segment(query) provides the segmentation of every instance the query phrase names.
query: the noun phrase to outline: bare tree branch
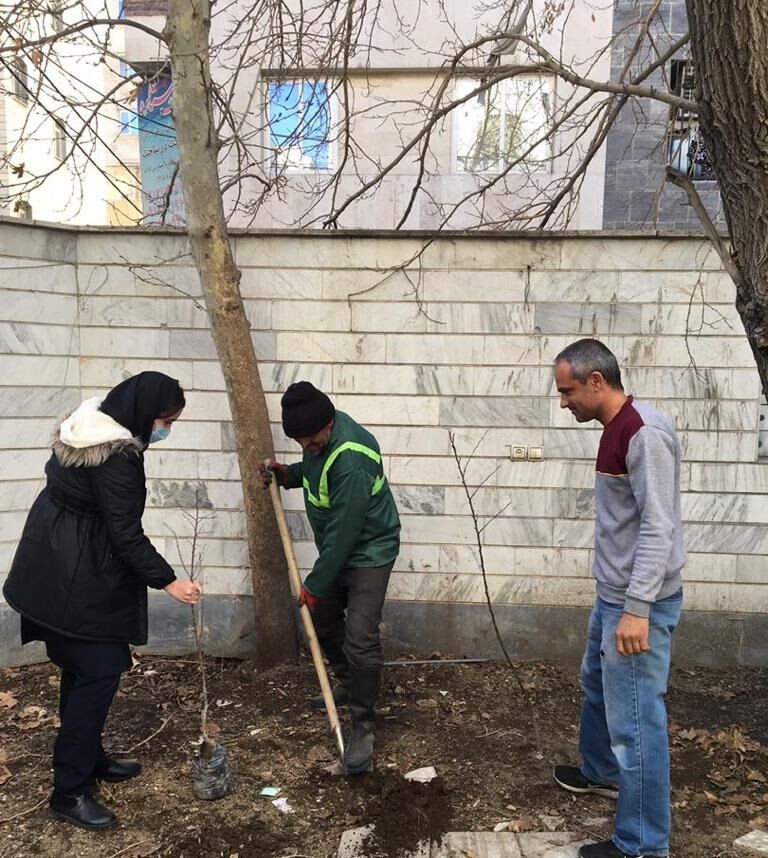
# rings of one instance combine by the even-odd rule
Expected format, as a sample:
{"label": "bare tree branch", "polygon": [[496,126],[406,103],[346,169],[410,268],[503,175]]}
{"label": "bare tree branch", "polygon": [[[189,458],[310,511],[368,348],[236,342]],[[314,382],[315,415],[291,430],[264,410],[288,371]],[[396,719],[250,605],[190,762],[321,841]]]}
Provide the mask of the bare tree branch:
{"label": "bare tree branch", "polygon": [[741,272],[734,258],[710,217],[693,183],[688,176],[668,166],[666,173],[666,178],[668,182],[680,188],[686,193],[689,203],[696,212],[707,236],[720,257],[723,266],[737,287],[743,286],[743,280]]}

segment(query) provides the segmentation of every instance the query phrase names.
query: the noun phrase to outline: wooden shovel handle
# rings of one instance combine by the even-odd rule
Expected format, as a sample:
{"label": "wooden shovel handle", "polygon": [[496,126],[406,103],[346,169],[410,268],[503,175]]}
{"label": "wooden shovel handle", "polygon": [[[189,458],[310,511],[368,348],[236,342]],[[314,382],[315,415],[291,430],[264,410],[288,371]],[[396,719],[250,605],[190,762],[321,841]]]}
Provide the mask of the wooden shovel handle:
{"label": "wooden shovel handle", "polygon": [[[321,648],[317,638],[310,610],[306,605],[301,605],[300,612],[326,709],[329,721],[342,757],[344,753],[344,743],[338,714],[329,681]],[[288,566],[290,578],[294,594],[298,599],[302,584],[288,527],[276,479],[273,474],[269,489]],[[265,468],[269,466],[270,459],[264,461]]]}

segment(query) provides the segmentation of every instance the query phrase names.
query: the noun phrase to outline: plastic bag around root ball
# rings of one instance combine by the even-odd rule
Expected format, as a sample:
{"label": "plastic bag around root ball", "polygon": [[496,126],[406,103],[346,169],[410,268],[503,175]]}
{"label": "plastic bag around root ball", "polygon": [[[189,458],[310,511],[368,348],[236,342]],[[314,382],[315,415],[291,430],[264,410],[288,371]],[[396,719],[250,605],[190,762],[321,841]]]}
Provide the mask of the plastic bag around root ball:
{"label": "plastic bag around root ball", "polygon": [[209,760],[205,761],[199,756],[193,760],[193,793],[196,798],[203,800],[213,800],[221,798],[229,792],[232,784],[232,773],[228,763],[226,748],[217,743]]}

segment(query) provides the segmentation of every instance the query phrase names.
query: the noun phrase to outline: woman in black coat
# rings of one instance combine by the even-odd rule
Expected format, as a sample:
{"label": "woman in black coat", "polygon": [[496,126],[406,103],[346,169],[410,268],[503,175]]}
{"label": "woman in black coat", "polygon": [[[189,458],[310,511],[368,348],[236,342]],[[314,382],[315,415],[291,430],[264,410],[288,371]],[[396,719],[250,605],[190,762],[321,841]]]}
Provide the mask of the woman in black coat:
{"label": "woman in black coat", "polygon": [[55,429],[52,455],[46,465],[47,485],[33,503],[3,591],[8,604],[21,614],[21,641],[44,640],[49,658],[61,669],[59,714],[61,722],[53,753],[54,789],[50,799],[51,813],[83,828],[107,828],[117,823],[115,815],[94,798],[90,791],[96,779],[117,782],[139,775],[139,763],[108,758],[101,743],[102,730],[123,671],[131,667],[130,645],[147,642],[147,587],[162,589],[181,602],[195,604],[201,594],[199,583],[180,580],[144,534],[141,522],[146,496],[143,456],[148,445],[166,437],[186,402],[178,382],[158,372],[143,372],[122,382],[103,399],[88,399]]}

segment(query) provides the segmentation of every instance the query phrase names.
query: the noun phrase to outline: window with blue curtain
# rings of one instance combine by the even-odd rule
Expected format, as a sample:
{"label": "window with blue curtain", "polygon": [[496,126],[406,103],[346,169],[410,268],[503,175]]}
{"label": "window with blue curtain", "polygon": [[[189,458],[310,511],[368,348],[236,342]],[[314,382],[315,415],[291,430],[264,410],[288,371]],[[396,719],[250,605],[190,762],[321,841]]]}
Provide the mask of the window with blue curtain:
{"label": "window with blue curtain", "polygon": [[134,135],[138,134],[138,114],[132,110],[121,109],[119,117],[120,127],[120,133]]}
{"label": "window with blue curtain", "polygon": [[331,118],[328,88],[326,82],[300,81],[272,82],[268,88],[268,117],[271,144],[276,150],[280,164],[290,170],[328,170],[330,166],[330,144]]}

